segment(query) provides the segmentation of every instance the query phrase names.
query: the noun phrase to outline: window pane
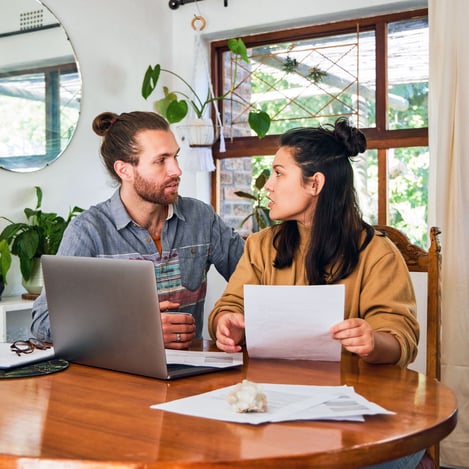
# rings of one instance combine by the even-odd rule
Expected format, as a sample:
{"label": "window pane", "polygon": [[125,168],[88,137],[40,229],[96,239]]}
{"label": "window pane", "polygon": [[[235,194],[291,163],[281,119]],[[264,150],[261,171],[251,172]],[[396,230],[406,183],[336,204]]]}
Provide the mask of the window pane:
{"label": "window pane", "polygon": [[389,224],[403,231],[413,243],[417,244],[426,249],[428,240],[427,232],[428,214],[428,188],[429,166],[429,154],[428,147],[414,147],[388,150],[388,175]]}
{"label": "window pane", "polygon": [[45,81],[43,73],[24,75],[0,79],[0,113],[4,117],[0,131],[0,156],[30,156],[46,154],[45,129]]}
{"label": "window pane", "polygon": [[378,159],[377,150],[369,150],[355,158],[352,164],[354,171],[354,183],[358,198],[360,208],[362,212],[364,220],[370,224],[377,224],[378,220]]}
{"label": "window pane", "polygon": [[419,128],[428,127],[428,110],[427,105],[428,91],[429,54],[428,17],[390,23],[388,29],[388,129]]}
{"label": "window pane", "polygon": [[[255,195],[263,195],[266,191],[258,191],[254,186],[254,181],[265,167],[270,170],[274,156],[268,156],[264,157],[244,157],[233,159],[226,159],[220,160],[220,181],[221,197],[220,214],[223,219],[229,226],[242,233],[247,234],[253,231],[252,218],[242,224],[243,220],[252,212],[255,201],[248,198],[241,197],[235,194],[235,191],[243,191]],[[261,198],[261,203],[265,206],[266,200]]]}
{"label": "window pane", "polygon": [[232,78],[236,78],[231,102],[224,101],[224,121],[227,136],[253,135],[247,124],[248,111],[256,109],[265,111],[273,118],[269,134],[280,134],[289,128],[301,126],[312,126],[333,121],[340,116],[346,116],[356,123],[360,120],[361,127],[371,127],[375,125],[375,32],[349,33],[292,42],[278,43],[258,46],[248,50],[250,61],[247,65],[244,61],[232,62],[230,52],[224,53],[224,93],[229,92],[233,85]]}

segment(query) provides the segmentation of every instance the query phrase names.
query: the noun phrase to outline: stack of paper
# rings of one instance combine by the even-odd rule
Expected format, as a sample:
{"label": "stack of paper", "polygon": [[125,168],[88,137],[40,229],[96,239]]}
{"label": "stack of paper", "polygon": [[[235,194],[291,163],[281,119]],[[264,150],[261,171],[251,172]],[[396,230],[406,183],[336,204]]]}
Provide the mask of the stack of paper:
{"label": "stack of paper", "polygon": [[380,414],[395,414],[380,406],[370,402],[354,391],[353,387],[345,386],[316,386],[272,384],[259,384],[267,397],[267,411],[262,413],[237,413],[233,411],[226,399],[235,386],[226,387],[213,391],[161,404],[152,405],[151,408],[200,417],[240,423],[256,424],[297,420],[341,420],[364,421],[364,416]]}

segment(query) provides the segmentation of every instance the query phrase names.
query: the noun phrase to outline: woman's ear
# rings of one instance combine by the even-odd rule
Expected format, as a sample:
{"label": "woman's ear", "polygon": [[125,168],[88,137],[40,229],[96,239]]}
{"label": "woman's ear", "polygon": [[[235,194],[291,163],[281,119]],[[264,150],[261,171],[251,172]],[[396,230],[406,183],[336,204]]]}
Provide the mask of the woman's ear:
{"label": "woman's ear", "polygon": [[325,182],[325,177],[323,173],[319,172],[318,172],[309,178],[309,185],[311,192],[312,196],[318,196],[322,190],[324,186]]}

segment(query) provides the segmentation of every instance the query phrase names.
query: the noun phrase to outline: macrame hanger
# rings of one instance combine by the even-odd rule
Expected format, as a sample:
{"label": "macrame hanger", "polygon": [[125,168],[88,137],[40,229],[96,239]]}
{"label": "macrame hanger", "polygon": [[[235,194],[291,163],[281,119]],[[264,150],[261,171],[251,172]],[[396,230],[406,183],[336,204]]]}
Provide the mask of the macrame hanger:
{"label": "macrame hanger", "polygon": [[212,103],[219,128],[220,142],[219,152],[224,152],[226,151],[223,127],[221,116],[218,107],[217,100],[212,99],[215,97],[212,84],[207,60],[203,50],[202,51],[201,32],[206,27],[206,21],[204,17],[200,15],[195,15],[191,22],[191,26],[196,33],[194,40],[193,83],[196,83],[197,75],[197,66],[202,63],[207,80],[210,98],[213,100]]}

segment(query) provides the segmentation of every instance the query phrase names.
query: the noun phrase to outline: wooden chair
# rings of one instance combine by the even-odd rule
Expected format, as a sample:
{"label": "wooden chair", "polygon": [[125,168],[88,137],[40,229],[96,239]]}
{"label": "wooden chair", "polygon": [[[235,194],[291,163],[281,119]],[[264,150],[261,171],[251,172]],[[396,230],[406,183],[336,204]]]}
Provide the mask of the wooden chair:
{"label": "wooden chair", "polygon": [[[422,311],[425,305],[420,305],[417,298],[417,316],[421,326],[419,351],[416,362],[424,356],[423,365],[419,368],[411,365],[408,367],[424,373],[429,377],[440,380],[441,372],[441,285],[440,281],[441,261],[441,248],[439,239],[440,229],[436,227],[430,228],[430,246],[428,252],[418,246],[411,243],[405,234],[395,228],[384,225],[374,225],[375,229],[385,234],[398,248],[402,254],[413,279],[414,287],[416,287],[413,273],[426,273],[426,311]],[[435,445],[427,450],[433,461],[435,467],[439,469],[439,445]]]}

